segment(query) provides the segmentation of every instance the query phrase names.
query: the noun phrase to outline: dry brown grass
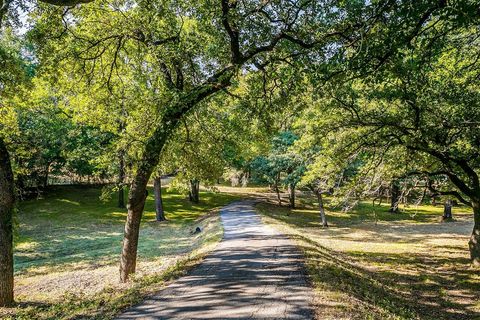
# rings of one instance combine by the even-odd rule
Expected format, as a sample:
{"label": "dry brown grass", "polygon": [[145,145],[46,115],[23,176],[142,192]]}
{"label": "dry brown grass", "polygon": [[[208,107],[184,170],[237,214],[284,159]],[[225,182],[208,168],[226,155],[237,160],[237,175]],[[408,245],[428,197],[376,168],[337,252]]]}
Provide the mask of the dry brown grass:
{"label": "dry brown grass", "polygon": [[441,223],[438,219],[441,214],[441,207],[423,206],[412,208],[403,208],[403,212],[396,215],[386,212],[386,207],[376,208],[374,214],[370,205],[365,203],[352,213],[328,210],[327,214],[330,219],[331,228],[321,228],[317,211],[308,203],[298,209],[292,210],[265,203],[257,205],[259,212],[263,213],[266,221],[281,229],[296,241],[305,253],[307,266],[317,293],[317,319],[480,319],[480,270],[470,266],[467,242],[473,226],[473,216],[464,209],[455,209],[455,222]]}

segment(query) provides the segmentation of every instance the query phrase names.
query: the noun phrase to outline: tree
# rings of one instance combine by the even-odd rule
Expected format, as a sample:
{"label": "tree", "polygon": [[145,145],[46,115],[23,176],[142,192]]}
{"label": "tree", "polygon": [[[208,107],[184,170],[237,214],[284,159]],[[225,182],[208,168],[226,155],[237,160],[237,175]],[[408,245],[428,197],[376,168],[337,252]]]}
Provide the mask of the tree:
{"label": "tree", "polygon": [[278,168],[279,171],[284,173],[285,175],[282,180],[284,185],[286,185],[288,190],[289,196],[290,207],[295,209],[295,192],[297,184],[300,182],[305,170],[305,159],[289,150],[298,138],[299,137],[289,131],[281,133],[278,137],[274,138],[273,143],[273,155],[272,153],[273,166]]}
{"label": "tree", "polygon": [[171,172],[175,170],[177,174],[173,180],[175,186],[187,185],[189,200],[195,203],[199,202],[200,181],[205,186],[213,186],[224,173],[230,161],[228,151],[232,148],[238,149],[237,145],[242,143],[240,137],[245,137],[242,132],[244,131],[243,124],[248,125],[235,115],[234,107],[226,94],[219,94],[217,97],[210,99],[208,103],[203,103],[183,119],[183,125],[179,127],[172,138],[168,142],[162,154],[161,163],[169,163],[169,169],[165,169],[165,164],[163,170]]}
{"label": "tree", "polygon": [[[0,0],[0,28],[4,26],[5,18],[8,18],[8,15],[17,17],[18,13],[16,10],[20,9],[15,7],[16,11],[11,13],[11,5],[15,2],[12,0]],[[67,7],[71,7],[83,3],[89,3],[95,0],[38,0],[38,2],[49,4],[56,6]]]}
{"label": "tree", "polygon": [[331,194],[331,190],[337,187],[342,176],[343,166],[324,150],[314,147],[309,160],[310,164],[306,167],[306,172],[301,181],[301,185],[305,186],[315,194],[318,202],[319,216],[323,227],[328,227],[328,224],[325,212],[323,195],[327,194]]}
{"label": "tree", "polygon": [[154,189],[155,203],[156,217],[156,221],[160,222],[166,220],[163,204],[161,185],[161,181],[162,177],[158,176],[154,178]]}
{"label": "tree", "polygon": [[8,151],[7,151],[5,143],[0,138],[0,165],[2,169],[0,172],[0,255],[0,306],[10,305],[13,301],[13,286],[14,282],[13,273],[13,214],[15,200],[14,193],[14,186],[13,173],[11,169],[11,165]]}
{"label": "tree", "polygon": [[252,170],[253,181],[265,182],[268,183],[271,189],[276,193],[277,197],[278,205],[281,206],[282,202],[280,192],[281,179],[281,175],[280,166],[276,166],[274,162],[270,161],[271,160],[264,156],[258,156],[250,162],[250,167]]}
{"label": "tree", "polygon": [[[5,136],[9,130],[14,118],[12,108],[5,104],[6,98],[12,96],[16,86],[21,84],[25,81],[26,77],[23,66],[25,61],[21,58],[20,51],[20,47],[17,40],[9,32],[0,34],[0,57],[2,65],[2,69],[0,72],[0,92],[2,99],[0,102],[0,197],[0,306],[7,306],[13,304],[13,274],[14,270],[13,265],[13,215],[15,207],[15,196],[14,179],[10,156],[7,147]],[[3,2],[0,11],[0,29],[2,25],[2,19],[6,12],[5,5]]]}
{"label": "tree", "polygon": [[[0,198],[4,199],[0,213],[0,219],[2,223],[0,226],[0,236],[4,250],[0,251],[0,270],[2,270],[2,285],[0,285],[0,306],[7,306],[13,304],[13,246],[12,241],[13,227],[12,220],[15,203],[15,191],[13,185],[13,176],[9,153],[3,136],[0,136],[0,151],[2,154],[2,161],[0,161],[0,177],[4,177],[4,183],[0,189]],[[3,41],[6,34],[3,29],[8,16],[14,16],[18,13],[13,13],[9,12],[13,0],[0,0],[0,55],[2,64],[2,68],[0,81],[1,93],[3,95],[10,90],[15,90],[19,79],[18,75],[23,73],[22,67],[23,61],[19,59],[20,53],[18,50],[10,51]],[[73,6],[79,3],[86,3],[92,0],[45,0],[44,2],[60,6]]]}
{"label": "tree", "polygon": [[[377,44],[397,33],[398,38],[388,42],[388,48],[381,48],[381,53],[365,63],[374,67],[383,64],[399,45],[411,41],[434,12],[444,7],[445,2],[429,1],[415,8],[401,3],[393,2],[386,4],[329,3],[323,6],[311,1],[296,3],[279,1],[259,4],[255,1],[233,1],[223,0],[215,4],[209,1],[189,2],[142,2],[126,5],[115,3],[96,11],[85,5],[68,11],[69,19],[45,20],[50,15],[46,14],[37,19],[37,29],[42,35],[60,34],[49,39],[56,39],[56,46],[50,40],[45,47],[48,54],[68,55],[74,59],[69,62],[74,72],[70,79],[86,78],[89,83],[103,83],[110,87],[112,76],[120,65],[127,65],[136,69],[140,78],[148,74],[162,74],[163,80],[145,83],[161,98],[155,99],[160,110],[155,117],[157,121],[148,128],[136,163],[129,193],[128,213],[121,262],[121,280],[126,281],[135,268],[140,220],[145,202],[146,186],[168,139],[175,131],[184,116],[206,99],[231,86],[239,73],[252,71],[252,65],[260,69],[273,62],[299,60],[317,65],[322,73],[335,74],[342,70],[348,57],[365,57],[364,53],[355,55],[356,51],[366,51],[362,40],[371,36]],[[332,72],[326,72],[325,66],[334,60]],[[390,15],[399,19],[390,19],[391,24],[384,23]],[[399,25],[404,32],[398,33]]]}
{"label": "tree", "polygon": [[284,131],[273,138],[270,152],[265,156],[260,156],[252,161],[251,166],[258,179],[263,180],[270,184],[276,193],[279,205],[281,205],[280,188],[281,185],[286,186],[289,192],[289,204],[291,208],[295,208],[295,190],[302,177],[305,170],[305,164],[304,159],[290,149],[298,138],[292,131]]}
{"label": "tree", "polygon": [[[474,225],[469,245],[472,262],[480,265],[480,186],[478,173],[480,169],[479,139],[480,101],[478,82],[478,51],[471,48],[478,48],[477,31],[458,29],[450,33],[443,31],[441,41],[437,39],[431,50],[424,51],[424,43],[430,41],[428,32],[423,39],[390,63],[386,69],[361,81],[350,82],[347,89],[338,91],[333,100],[344,119],[336,124],[349,132],[357,132],[358,142],[357,146],[369,152],[371,158],[378,162],[387,157],[397,157],[397,154],[405,154],[405,159],[414,158],[425,160],[405,162],[404,172],[409,176],[416,175],[423,179],[427,188],[434,194],[455,197],[462,203],[473,208]],[[448,179],[449,184],[437,185],[432,183],[442,177]],[[434,33],[441,32],[437,29]]]}

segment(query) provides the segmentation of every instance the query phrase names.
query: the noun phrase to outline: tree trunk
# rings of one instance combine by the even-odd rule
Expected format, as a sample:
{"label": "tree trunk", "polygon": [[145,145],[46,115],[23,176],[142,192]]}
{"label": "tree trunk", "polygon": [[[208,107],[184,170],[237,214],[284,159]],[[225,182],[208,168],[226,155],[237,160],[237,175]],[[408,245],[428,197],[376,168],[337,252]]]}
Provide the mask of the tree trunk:
{"label": "tree trunk", "polygon": [[391,184],[391,203],[389,211],[393,213],[397,213],[400,200],[400,189],[397,183],[397,181],[393,181]]}
{"label": "tree trunk", "polygon": [[189,200],[194,203],[199,203],[199,180],[195,179],[191,179],[193,180],[190,180],[190,185]]}
{"label": "tree trunk", "polygon": [[295,207],[295,185],[291,184],[289,184],[288,187],[289,194],[290,208],[294,209]]}
{"label": "tree trunk", "polygon": [[442,219],[443,220],[451,220],[453,218],[452,213],[452,205],[451,200],[446,200],[444,204],[444,213]]}
{"label": "tree trunk", "polygon": [[282,206],[281,198],[280,193],[280,191],[278,187],[278,184],[275,184],[274,188],[277,196],[278,205],[281,206]]}
{"label": "tree trunk", "polygon": [[163,122],[149,139],[146,144],[143,156],[139,161],[137,170],[131,184],[128,195],[127,212],[127,217],[125,225],[120,266],[120,279],[122,283],[128,281],[129,275],[135,272],[140,224],[144,208],[147,195],[147,184],[154,169],[158,163],[160,153],[169,135],[177,125],[180,117],[174,113],[170,116],[166,115]]}
{"label": "tree trunk", "polygon": [[129,191],[127,210],[127,218],[125,226],[124,235],[120,265],[120,280],[125,283],[128,279],[129,275],[135,272],[139,232],[140,223],[146,199],[146,190],[148,181],[159,160],[160,154],[168,138],[181,120],[181,117],[194,107],[194,106],[207,97],[229,86],[232,78],[237,72],[237,66],[231,65],[214,74],[207,82],[191,89],[183,94],[180,102],[169,106],[165,110],[161,122],[147,141],[141,158],[138,162],[138,166]]}
{"label": "tree trunk", "polygon": [[480,201],[477,200],[475,201],[472,200],[472,204],[474,216],[474,226],[471,237],[469,242],[469,246],[472,263],[477,266],[480,266]]}
{"label": "tree trunk", "polygon": [[43,188],[46,189],[48,185],[49,172],[50,168],[50,163],[48,164],[47,165],[45,169],[45,173],[43,179]]}
{"label": "tree trunk", "polygon": [[322,194],[320,191],[317,191],[317,198],[319,205],[319,211],[322,224],[323,227],[328,227],[328,225],[324,209],[323,199]]}
{"label": "tree trunk", "polygon": [[148,180],[151,174],[151,170],[150,172],[143,170],[138,172],[132,183],[129,194],[127,209],[127,220],[125,226],[122,252],[120,268],[120,279],[123,283],[127,281],[129,275],[135,272],[136,268],[136,264],[138,241],[140,224],[143,212],[147,194],[146,188]]}
{"label": "tree trunk", "polygon": [[5,306],[10,306],[13,302],[13,288],[14,284],[13,267],[13,216],[15,201],[14,186],[14,182],[12,169],[9,155],[4,142],[0,137],[0,307]]}
{"label": "tree trunk", "polygon": [[156,177],[154,180],[154,191],[155,201],[156,217],[156,221],[157,221],[161,222],[166,220],[164,213],[164,212],[161,187],[161,177]]}
{"label": "tree trunk", "polygon": [[118,207],[123,209],[125,206],[124,186],[125,180],[125,163],[124,152],[123,150],[119,152],[119,166],[118,187]]}

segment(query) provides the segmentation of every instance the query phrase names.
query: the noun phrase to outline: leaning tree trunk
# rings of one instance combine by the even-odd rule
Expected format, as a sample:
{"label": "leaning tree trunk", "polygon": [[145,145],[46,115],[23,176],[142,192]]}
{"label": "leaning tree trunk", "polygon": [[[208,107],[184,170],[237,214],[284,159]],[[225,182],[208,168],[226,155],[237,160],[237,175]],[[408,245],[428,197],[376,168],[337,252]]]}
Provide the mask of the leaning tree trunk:
{"label": "leaning tree trunk", "polygon": [[14,284],[13,267],[13,216],[15,201],[14,186],[14,182],[12,169],[9,155],[4,142],[0,137],[0,307],[13,304],[13,288]]}
{"label": "leaning tree trunk", "polygon": [[120,266],[120,280],[125,283],[128,279],[129,275],[135,272],[140,223],[142,216],[146,198],[146,190],[148,181],[154,169],[158,165],[160,154],[168,138],[179,123],[182,117],[198,103],[207,97],[229,86],[232,78],[236,73],[238,66],[231,65],[211,76],[207,82],[192,89],[182,95],[181,101],[166,108],[163,118],[152,135],[147,141],[141,158],[138,162],[138,166],[135,174],[132,180],[128,198],[127,211],[127,218],[125,227]]}
{"label": "leaning tree trunk", "polygon": [[288,185],[289,198],[290,204],[290,208],[294,209],[295,207],[295,185],[291,184]]}
{"label": "leaning tree trunk", "polygon": [[156,221],[160,222],[166,220],[164,212],[162,195],[161,184],[161,177],[156,177],[154,180],[154,191],[155,201],[156,217]]}
{"label": "leaning tree trunk", "polygon": [[119,152],[119,157],[118,188],[118,207],[121,208],[125,208],[124,184],[125,182],[125,161],[124,152],[123,150]]}
{"label": "leaning tree trunk", "polygon": [[191,179],[193,180],[190,180],[190,185],[189,200],[194,203],[199,203],[199,180],[195,179]]}
{"label": "leaning tree trunk", "polygon": [[393,213],[394,213],[398,212],[398,208],[400,200],[400,194],[401,196],[399,185],[398,187],[397,181],[393,181],[391,184],[391,203],[389,211]]}
{"label": "leaning tree trunk", "polygon": [[317,191],[317,198],[319,205],[319,211],[322,224],[323,227],[328,227],[328,225],[325,213],[323,200],[322,193],[319,191]]}
{"label": "leaning tree trunk", "polygon": [[472,201],[472,204],[474,216],[474,226],[471,237],[469,242],[469,246],[472,263],[477,266],[480,266],[480,201]]}
{"label": "leaning tree trunk", "polygon": [[143,212],[147,194],[146,188],[148,180],[151,174],[151,171],[146,168],[137,173],[135,178],[132,183],[129,194],[127,209],[127,220],[125,226],[122,252],[120,268],[120,278],[122,282],[126,282],[129,275],[135,272],[136,268],[136,262],[138,242],[140,223]]}
{"label": "leaning tree trunk", "polygon": [[145,147],[144,153],[138,165],[138,168],[133,179],[129,190],[127,208],[127,218],[125,226],[120,265],[120,279],[122,283],[128,281],[129,275],[135,272],[140,224],[145,204],[147,193],[147,184],[150,177],[159,160],[160,153],[168,137],[179,122],[180,116],[172,111],[173,114],[165,117],[163,122],[148,140]]}

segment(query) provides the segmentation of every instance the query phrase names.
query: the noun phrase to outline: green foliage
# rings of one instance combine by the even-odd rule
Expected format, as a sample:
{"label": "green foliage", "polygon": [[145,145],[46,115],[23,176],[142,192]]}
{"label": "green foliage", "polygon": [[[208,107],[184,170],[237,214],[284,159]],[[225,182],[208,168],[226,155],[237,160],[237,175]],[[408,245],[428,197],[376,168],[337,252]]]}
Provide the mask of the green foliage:
{"label": "green foliage", "polygon": [[475,25],[478,21],[467,13],[456,21],[442,21],[442,16],[433,16],[427,25],[427,29],[406,48],[402,48],[382,63],[382,67],[370,73],[359,75],[356,69],[345,73],[346,79],[324,83],[314,76],[309,76],[312,95],[303,97],[308,104],[295,123],[295,131],[301,133],[296,149],[303,154],[311,155],[311,162],[301,184],[307,186],[320,186],[322,190],[333,189],[339,200],[347,209],[364,197],[380,198],[390,196],[392,183],[400,185],[402,201],[422,201],[424,197],[441,195],[458,198],[461,202],[468,203],[480,198],[478,186],[479,158],[478,125],[479,117],[477,105],[480,100],[478,94],[478,31],[474,28],[467,28],[465,24]]}
{"label": "green foliage", "polygon": [[305,170],[305,160],[297,154],[290,150],[290,149],[298,138],[293,132],[286,131],[273,138],[271,146],[271,150],[269,154],[265,156],[260,156],[254,159],[253,160],[250,165],[254,174],[254,180],[267,182],[269,184],[277,187],[280,185],[291,186],[295,187],[302,177]]}
{"label": "green foliage", "polygon": [[22,49],[24,50],[25,46],[22,40],[16,35],[12,29],[8,29],[0,33],[0,64],[2,67],[0,70],[0,94],[4,97],[9,94],[15,93],[16,89],[21,86],[27,79],[33,75],[33,67],[31,62],[22,53]]}
{"label": "green foliage", "polygon": [[[8,19],[0,33],[0,139],[6,140],[12,155],[18,186],[24,188],[46,184],[48,175],[96,178],[108,181],[119,180],[115,188],[138,177],[141,198],[149,176],[177,172],[173,187],[195,179],[209,186],[225,174],[246,180],[251,170],[255,182],[267,183],[278,191],[280,186],[307,187],[317,193],[334,193],[337,202],[348,208],[364,199],[392,196],[391,185],[401,186],[405,201],[437,195],[452,196],[467,204],[480,204],[480,151],[479,39],[478,1],[422,1],[414,5],[407,1],[255,1],[107,1],[63,8],[41,4],[31,7],[18,3],[9,15],[0,4],[0,18]],[[21,37],[12,28],[21,8],[27,10],[31,25]],[[96,220],[106,220],[98,211],[119,222],[125,218],[123,212],[107,212],[96,205],[86,206]],[[351,278],[349,272],[331,270]],[[55,206],[62,208],[62,201],[55,201]]]}
{"label": "green foliage", "polygon": [[24,92],[22,99],[12,100],[16,105],[14,117],[16,132],[9,135],[9,142],[16,146],[11,154],[16,170],[18,186],[22,189],[28,187],[46,186],[49,175],[77,177],[92,176],[105,176],[95,165],[95,159],[111,147],[112,135],[107,132],[102,132],[94,127],[75,123],[69,115],[58,106],[58,100],[55,94],[49,91],[50,87],[43,81],[34,81],[34,86],[29,90]]}

